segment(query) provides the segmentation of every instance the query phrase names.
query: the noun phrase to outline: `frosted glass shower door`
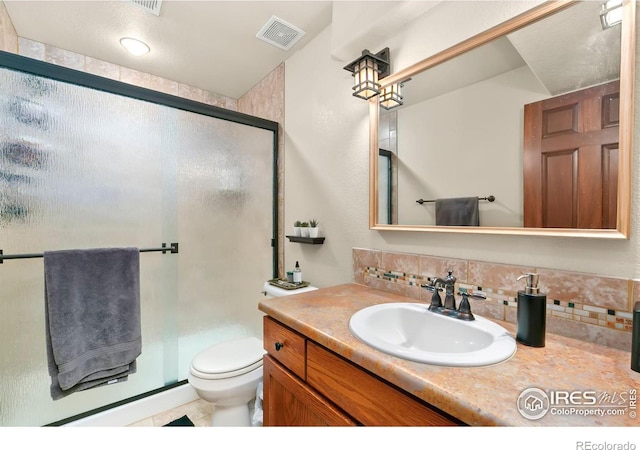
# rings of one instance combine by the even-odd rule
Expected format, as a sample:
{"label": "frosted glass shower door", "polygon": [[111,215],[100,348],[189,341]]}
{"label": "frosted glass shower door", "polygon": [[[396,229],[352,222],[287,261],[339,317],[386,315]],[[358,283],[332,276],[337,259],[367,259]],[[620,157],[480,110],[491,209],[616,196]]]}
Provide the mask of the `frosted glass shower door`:
{"label": "frosted glass shower door", "polygon": [[[273,274],[274,195],[274,131],[215,116],[210,107],[186,101],[179,108],[160,104],[158,100],[176,101],[173,97],[141,90],[142,101],[127,94],[135,88],[124,87],[125,96],[6,68],[0,68],[0,248],[6,254],[41,253],[48,250],[130,246],[153,249],[164,243],[179,242],[179,254],[143,253],[140,258],[142,353],[137,360],[137,371],[125,382],[78,392],[55,402],[50,398],[45,339],[43,259],[6,260],[0,267],[0,391],[0,426],[39,426],[56,422],[185,380],[192,357],[200,349],[226,338],[261,334],[261,316],[257,309],[262,283]],[[118,90],[120,83],[110,81],[104,85]],[[37,62],[38,71],[50,65]]]}
{"label": "frosted glass shower door", "polygon": [[197,352],[217,342],[238,337],[262,337],[262,315],[257,308],[264,282],[273,277],[271,236],[273,236],[273,132],[223,120],[217,120],[181,111],[178,118],[179,148],[178,193],[179,238],[181,242],[179,280],[179,379],[186,380],[191,361]]}
{"label": "frosted glass shower door", "polygon": [[[0,246],[6,254],[40,253],[51,250],[117,247],[153,248],[176,239],[177,154],[176,111],[169,108],[6,69],[0,69]],[[160,253],[143,253],[140,259],[141,321],[144,349],[137,361],[138,370],[126,382],[75,393],[58,401],[50,399],[45,340],[44,276],[42,259],[7,260],[0,267],[0,303],[3,309],[0,321],[0,426],[39,426],[67,418],[166,385],[167,348],[176,348],[177,337],[166,324],[162,312],[177,303],[177,259]]]}

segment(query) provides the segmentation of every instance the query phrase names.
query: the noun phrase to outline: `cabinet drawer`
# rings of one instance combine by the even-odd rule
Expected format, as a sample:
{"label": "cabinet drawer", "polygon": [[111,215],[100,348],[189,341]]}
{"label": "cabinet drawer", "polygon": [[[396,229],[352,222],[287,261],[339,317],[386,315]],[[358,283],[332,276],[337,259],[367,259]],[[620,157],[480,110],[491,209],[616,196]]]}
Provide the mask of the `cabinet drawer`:
{"label": "cabinet drawer", "polygon": [[306,378],[305,367],[305,338],[301,335],[289,328],[277,322],[269,317],[265,316],[263,320],[263,329],[264,337],[263,342],[265,350],[292,372],[304,380]]}
{"label": "cabinet drawer", "polygon": [[334,401],[336,405],[346,411],[356,420],[364,425],[375,426],[425,426],[460,425],[460,422],[420,400],[393,386],[309,340],[307,346],[307,383],[328,398]]}

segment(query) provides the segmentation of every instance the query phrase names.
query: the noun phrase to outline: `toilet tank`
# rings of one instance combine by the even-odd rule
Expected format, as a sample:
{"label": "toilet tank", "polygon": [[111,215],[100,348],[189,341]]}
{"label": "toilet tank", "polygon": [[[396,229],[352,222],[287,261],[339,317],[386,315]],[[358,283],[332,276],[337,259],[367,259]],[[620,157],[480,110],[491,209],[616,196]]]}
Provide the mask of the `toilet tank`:
{"label": "toilet tank", "polygon": [[314,286],[307,286],[302,288],[289,290],[278,287],[273,285],[266,281],[263,286],[263,290],[262,292],[266,298],[270,298],[279,297],[290,295],[317,290],[318,288]]}

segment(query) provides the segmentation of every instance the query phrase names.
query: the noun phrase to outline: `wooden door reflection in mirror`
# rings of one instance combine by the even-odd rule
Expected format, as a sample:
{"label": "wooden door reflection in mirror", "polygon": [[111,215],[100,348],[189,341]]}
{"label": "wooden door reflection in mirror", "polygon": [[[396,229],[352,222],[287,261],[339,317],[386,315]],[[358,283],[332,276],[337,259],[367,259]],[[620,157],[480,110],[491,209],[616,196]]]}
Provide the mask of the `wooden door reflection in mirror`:
{"label": "wooden door reflection in mirror", "polygon": [[524,110],[524,227],[600,229],[615,229],[617,206],[619,118],[619,82],[615,81],[526,105]]}

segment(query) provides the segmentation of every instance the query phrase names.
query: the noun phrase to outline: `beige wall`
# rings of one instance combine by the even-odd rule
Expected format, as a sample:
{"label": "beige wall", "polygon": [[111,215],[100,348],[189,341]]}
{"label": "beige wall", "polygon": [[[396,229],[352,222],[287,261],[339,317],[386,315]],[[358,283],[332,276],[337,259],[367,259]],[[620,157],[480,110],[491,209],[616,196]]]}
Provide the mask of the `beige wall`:
{"label": "beige wall", "polygon": [[398,191],[402,193],[398,200],[398,224],[435,225],[435,205],[430,203],[419,206],[415,202],[419,198],[429,199],[495,195],[496,199],[493,203],[482,201],[479,207],[481,226],[523,227],[522,200],[523,154],[514,149],[522,148],[523,105],[550,97],[528,66],[519,68],[399,110],[397,137],[399,149],[398,156]]}
{"label": "beige wall", "polygon": [[[640,228],[637,212],[640,178],[636,173],[633,182],[633,215],[630,240],[617,241],[577,238],[500,236],[413,232],[383,232],[368,230],[368,103],[350,96],[351,76],[343,68],[345,62],[331,57],[331,26],[286,62],[285,112],[286,190],[285,231],[290,232],[293,221],[313,216],[321,221],[321,233],[327,237],[323,246],[285,243],[285,266],[290,269],[299,260],[304,272],[304,278],[319,287],[352,281],[352,248],[365,248],[535,267],[597,274],[626,279],[640,278],[640,257],[638,243]],[[406,28],[405,32],[388,41],[396,71],[496,24],[532,5],[518,2],[445,2]],[[636,130],[635,135],[634,158],[638,162],[640,138]],[[629,292],[620,292],[626,298]]]}

